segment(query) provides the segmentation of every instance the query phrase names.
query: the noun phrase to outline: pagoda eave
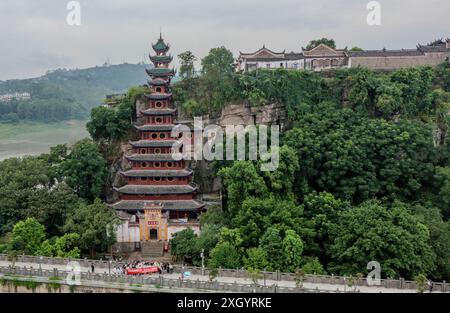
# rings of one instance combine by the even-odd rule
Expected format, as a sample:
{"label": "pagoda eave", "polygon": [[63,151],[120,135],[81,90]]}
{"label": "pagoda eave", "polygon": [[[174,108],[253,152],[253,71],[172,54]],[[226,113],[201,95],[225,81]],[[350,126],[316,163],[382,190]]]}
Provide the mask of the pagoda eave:
{"label": "pagoda eave", "polygon": [[190,170],[131,170],[127,171],[121,171],[120,174],[126,177],[187,177],[192,175],[194,171]]}
{"label": "pagoda eave", "polygon": [[125,157],[128,161],[141,162],[146,162],[157,161],[161,162],[168,161],[178,161],[173,158],[172,154],[168,154],[167,153],[163,154],[139,154],[125,155]]}
{"label": "pagoda eave", "polygon": [[137,130],[142,131],[172,131],[174,128],[175,130],[176,125],[172,124],[160,125],[151,125],[147,124],[145,125],[138,126],[136,125],[134,126]]}
{"label": "pagoda eave", "polygon": [[157,93],[153,94],[144,94],[144,97],[149,100],[166,100],[171,98],[172,97],[172,93]]}
{"label": "pagoda eave", "polygon": [[176,111],[176,109],[172,109],[168,108],[170,109],[154,109],[140,110],[141,114],[146,115],[152,116],[165,115],[173,115]]}
{"label": "pagoda eave", "polygon": [[141,148],[150,147],[173,147],[177,142],[181,144],[181,142],[176,140],[141,140],[139,141],[131,141],[129,142],[132,146],[137,147],[143,147]]}
{"label": "pagoda eave", "polygon": [[163,201],[165,200],[156,201],[134,200],[122,200],[108,206],[116,210],[133,211],[137,211],[142,210],[150,204],[153,204],[161,207],[165,210],[177,210],[190,211],[188,210],[196,211],[201,209],[205,207],[205,204],[195,200],[179,200]]}
{"label": "pagoda eave", "polygon": [[114,186],[114,190],[122,194],[133,195],[157,195],[188,194],[192,194],[197,191],[197,187],[190,185],[126,185],[118,188]]}

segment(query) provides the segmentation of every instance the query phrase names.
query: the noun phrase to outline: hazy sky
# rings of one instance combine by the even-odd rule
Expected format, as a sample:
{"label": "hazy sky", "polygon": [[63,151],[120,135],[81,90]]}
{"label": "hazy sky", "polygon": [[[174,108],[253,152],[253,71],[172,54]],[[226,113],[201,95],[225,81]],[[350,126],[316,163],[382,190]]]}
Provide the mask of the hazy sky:
{"label": "hazy sky", "polygon": [[426,43],[434,39],[450,36],[450,0],[379,0],[381,7],[381,26],[368,26],[366,21],[368,0],[165,0],[81,0],[81,26],[69,26],[65,20],[69,11],[65,8],[69,1],[63,0],[0,0],[0,80],[39,76],[47,70],[61,67],[80,68],[100,65],[108,60],[112,63],[143,61],[162,28],[163,36],[172,46],[171,53],[175,56],[182,51],[190,50],[201,59],[210,48],[224,45],[237,56],[239,51],[250,52],[255,51],[263,45],[274,50],[299,51],[312,39],[323,37],[335,38],[338,48],[358,46],[369,49],[415,48],[417,43]]}

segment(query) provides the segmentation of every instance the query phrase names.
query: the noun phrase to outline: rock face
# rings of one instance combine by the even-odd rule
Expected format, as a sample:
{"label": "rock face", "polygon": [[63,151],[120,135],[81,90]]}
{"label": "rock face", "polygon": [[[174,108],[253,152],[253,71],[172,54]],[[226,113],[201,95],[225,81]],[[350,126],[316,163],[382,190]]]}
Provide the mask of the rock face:
{"label": "rock face", "polygon": [[[223,127],[230,125],[241,125],[245,126],[252,125],[280,125],[280,131],[285,131],[287,121],[285,109],[283,105],[277,103],[260,106],[251,106],[245,102],[227,105],[223,108],[220,113],[215,116],[210,116],[206,115],[202,117],[204,125],[214,124]],[[219,194],[222,188],[220,178],[214,176],[210,163],[206,161],[198,161],[191,165],[194,170],[194,182],[200,186],[200,192],[204,194]],[[130,168],[128,163],[122,156],[131,152],[131,147],[127,142],[121,144],[119,154],[110,169],[110,173],[108,181],[108,187],[107,202],[112,203],[118,201],[118,194],[112,190],[112,186],[122,186],[125,182],[119,173]],[[136,113],[138,125],[142,119],[141,110],[146,109],[146,103],[139,99],[136,102]],[[178,122],[187,123],[193,122],[183,112],[180,106],[178,106]]]}
{"label": "rock face", "polygon": [[283,105],[276,103],[260,106],[251,106],[247,103],[239,103],[237,104],[231,104],[224,107],[219,116],[215,117],[204,116],[203,119],[205,124],[215,124],[224,127],[227,125],[241,125],[245,126],[250,125],[279,125],[282,132],[286,126],[286,113]]}

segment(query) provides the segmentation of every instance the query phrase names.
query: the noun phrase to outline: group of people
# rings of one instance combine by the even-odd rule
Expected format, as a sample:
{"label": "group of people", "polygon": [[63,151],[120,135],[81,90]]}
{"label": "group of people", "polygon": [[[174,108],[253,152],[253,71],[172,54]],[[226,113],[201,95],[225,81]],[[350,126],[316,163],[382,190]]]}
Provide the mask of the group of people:
{"label": "group of people", "polygon": [[125,275],[129,269],[137,269],[150,267],[154,267],[158,268],[158,272],[159,274],[168,273],[172,273],[173,271],[173,265],[168,263],[151,262],[145,261],[135,261],[131,262],[127,262],[120,264],[119,264],[113,268],[112,273],[118,275]]}

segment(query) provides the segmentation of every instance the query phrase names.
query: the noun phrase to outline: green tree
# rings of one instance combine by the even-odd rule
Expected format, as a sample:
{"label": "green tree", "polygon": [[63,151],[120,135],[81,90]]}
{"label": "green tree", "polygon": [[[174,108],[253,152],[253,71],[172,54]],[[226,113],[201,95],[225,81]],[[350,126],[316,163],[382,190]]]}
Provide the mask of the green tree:
{"label": "green tree", "polygon": [[269,227],[261,238],[261,242],[260,244],[261,248],[265,251],[269,258],[268,261],[270,262],[272,270],[282,270],[284,267],[284,259],[283,242],[282,237],[279,230],[273,227]]}
{"label": "green tree", "polygon": [[32,218],[27,218],[25,221],[21,221],[14,225],[11,236],[8,243],[8,248],[7,248],[9,252],[15,252],[19,254],[34,255],[38,253],[42,243],[45,238],[45,230],[44,226],[39,223],[36,219]]}
{"label": "green tree", "polygon": [[91,200],[100,195],[103,189],[107,173],[106,162],[100,153],[95,143],[91,140],[87,139],[83,139],[75,144],[70,150],[70,153],[65,161],[61,162],[61,174],[65,177],[65,181],[80,197]]}
{"label": "green tree", "polygon": [[181,64],[180,68],[179,73],[182,78],[190,78],[194,77],[195,73],[195,71],[194,62],[198,60],[197,59],[194,54],[190,51],[186,51],[184,52],[179,54],[178,57],[180,60],[180,64]]}
{"label": "green tree", "polygon": [[268,260],[268,256],[265,250],[259,247],[252,247],[254,248],[247,249],[246,254],[248,254],[244,257],[243,262],[246,269],[257,269],[269,271],[271,270],[270,262]]}
{"label": "green tree", "polygon": [[221,169],[218,174],[223,180],[226,191],[228,213],[233,217],[238,213],[244,200],[250,196],[263,196],[268,193],[267,188],[262,177],[258,173],[253,163],[248,161],[237,161],[230,167]]}
{"label": "green tree", "polygon": [[241,267],[241,256],[236,247],[232,243],[228,242],[220,242],[211,250],[208,262],[208,266],[215,268],[222,268],[235,269]]}
{"label": "green tree", "polygon": [[334,39],[323,38],[319,38],[321,39],[311,40],[309,43],[306,48],[307,50],[312,49],[316,47],[321,44],[324,44],[328,46],[333,49],[337,48],[336,47],[336,45]]}
{"label": "green tree", "polygon": [[293,272],[300,266],[301,262],[301,255],[303,251],[303,243],[300,237],[292,230],[287,230],[284,238],[282,242],[282,252],[284,263],[283,269],[286,271]]}
{"label": "green tree", "polygon": [[196,244],[197,236],[190,227],[174,234],[173,238],[169,241],[171,248],[171,254],[177,259],[181,257],[183,261],[186,261],[192,263],[192,260],[199,251]]}
{"label": "green tree", "polygon": [[409,212],[404,204],[397,202],[389,209],[376,201],[368,201],[359,206],[340,213],[339,221],[334,230],[334,243],[331,247],[332,261],[329,267],[330,271],[339,273],[343,275],[352,275],[359,272],[363,272],[367,263],[372,260],[377,260],[382,264],[383,272],[387,277],[401,277],[410,278],[419,273],[431,273],[435,268],[435,256],[429,244],[430,234],[428,228]]}
{"label": "green tree", "polygon": [[202,67],[202,72],[207,75],[223,75],[230,74],[234,72],[234,66],[233,68],[234,58],[232,52],[222,46],[223,47],[214,48],[210,50],[208,55],[204,57],[201,61]]}
{"label": "green tree", "polygon": [[95,251],[99,252],[104,251],[116,242],[115,232],[116,226],[120,223],[114,211],[108,207],[97,198],[93,203],[89,205],[83,204],[69,216],[63,229],[67,232],[78,234],[80,237],[78,241],[78,247],[83,250],[89,252],[90,257],[93,257]]}
{"label": "green tree", "polygon": [[432,207],[430,203],[426,205],[416,205],[412,208],[415,215],[421,222],[427,226],[430,232],[430,240],[429,242],[436,256],[436,269],[430,275],[435,280],[450,280],[450,245],[448,244],[450,241],[450,222],[445,222],[442,218],[440,210],[438,208]]}

